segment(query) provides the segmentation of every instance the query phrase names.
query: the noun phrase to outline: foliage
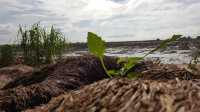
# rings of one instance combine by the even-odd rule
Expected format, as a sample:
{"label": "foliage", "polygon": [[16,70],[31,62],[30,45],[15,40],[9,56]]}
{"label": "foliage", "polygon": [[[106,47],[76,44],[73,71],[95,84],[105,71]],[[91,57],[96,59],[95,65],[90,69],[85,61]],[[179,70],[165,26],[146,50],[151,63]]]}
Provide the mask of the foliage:
{"label": "foliage", "polygon": [[110,70],[108,71],[105,66],[103,60],[102,62],[105,51],[105,41],[102,40],[101,37],[100,37],[93,33],[89,32],[88,35],[88,45],[89,51],[97,57],[100,58],[102,65],[104,69],[109,77],[118,76],[126,76],[130,78],[134,78],[140,75],[140,74],[132,72],[129,72],[138,62],[142,60],[147,56],[152,53],[160,49],[163,49],[167,47],[168,45],[169,44],[180,39],[182,35],[173,35],[172,38],[165,40],[156,48],[152,50],[142,57],[125,57],[119,58],[118,63],[123,63],[123,68],[122,66],[120,70]]}
{"label": "foliage", "polygon": [[1,50],[0,55],[0,66],[2,67],[7,66],[13,64],[14,58],[14,51],[12,46],[10,45],[3,45],[2,47],[1,45],[1,49],[0,52]]}
{"label": "foliage", "polygon": [[107,71],[112,75],[110,76],[117,76],[126,77],[131,78],[129,79],[135,78],[141,75],[141,74],[133,72],[130,72],[130,70],[140,61],[144,59],[141,57],[122,57],[120,58],[119,58],[117,63],[120,64],[124,65],[118,70],[111,70]]}
{"label": "foliage", "polygon": [[52,25],[51,29],[50,34],[46,34],[46,33],[47,32],[43,31],[44,47],[46,60],[48,63],[52,63],[56,57],[56,56],[61,57],[64,50],[66,46],[65,44],[66,40],[65,42],[65,37],[60,32],[56,31],[54,27]]}
{"label": "foliage", "polygon": [[20,45],[23,51],[24,59],[25,63],[31,65],[38,65],[46,63],[53,63],[56,57],[57,56],[61,56],[63,51],[65,48],[65,37],[59,31],[55,30],[53,26],[51,27],[50,31],[49,31],[42,27],[38,24],[33,24],[30,29],[23,28],[21,25],[19,28],[18,35],[20,38]]}
{"label": "foliage", "polygon": [[95,34],[91,32],[88,32],[87,42],[89,50],[92,54],[99,58],[103,67],[103,68],[106,73],[110,78],[112,77],[105,66],[104,62],[103,61],[104,54],[105,52],[105,47],[106,49],[105,45],[105,41],[100,38],[102,37],[100,37]]}
{"label": "foliage", "polygon": [[95,55],[95,56],[100,57],[104,56],[105,51],[106,47],[105,45],[105,41],[100,38],[102,37],[100,37],[95,34],[91,32],[88,32],[88,38],[87,36],[88,40],[88,45],[89,51]]}

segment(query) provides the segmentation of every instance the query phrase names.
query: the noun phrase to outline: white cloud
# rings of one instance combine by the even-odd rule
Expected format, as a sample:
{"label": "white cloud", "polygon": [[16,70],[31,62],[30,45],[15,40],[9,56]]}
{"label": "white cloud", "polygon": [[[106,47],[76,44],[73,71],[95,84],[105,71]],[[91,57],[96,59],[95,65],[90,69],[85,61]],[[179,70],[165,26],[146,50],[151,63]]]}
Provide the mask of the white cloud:
{"label": "white cloud", "polygon": [[[16,28],[18,24],[31,24],[40,21],[45,25],[52,24],[56,25],[60,29],[62,30],[71,41],[85,41],[87,32],[90,31],[96,32],[101,35],[107,40],[111,41],[130,40],[139,40],[160,38],[164,38],[168,37],[174,33],[179,33],[187,35],[200,35],[200,28],[198,28],[200,17],[199,11],[200,9],[200,0],[56,0],[58,1],[52,0],[14,0],[10,1],[6,0],[0,0],[0,6],[4,8],[4,9],[0,11],[0,24],[12,24],[12,26]],[[9,34],[6,36],[9,37]]]}
{"label": "white cloud", "polygon": [[14,26],[11,24],[0,24],[0,37],[1,35],[0,40],[0,44],[7,43],[11,43],[15,41],[17,39],[12,37],[15,37],[17,34],[14,32],[12,32],[16,30]]}

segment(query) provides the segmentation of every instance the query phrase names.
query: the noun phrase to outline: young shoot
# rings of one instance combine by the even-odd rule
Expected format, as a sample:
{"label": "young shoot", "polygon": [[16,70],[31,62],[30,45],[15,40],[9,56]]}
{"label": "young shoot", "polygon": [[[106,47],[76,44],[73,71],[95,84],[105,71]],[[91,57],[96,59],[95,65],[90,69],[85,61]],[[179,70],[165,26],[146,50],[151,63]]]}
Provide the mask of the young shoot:
{"label": "young shoot", "polygon": [[146,54],[142,57],[125,57],[119,58],[118,63],[123,63],[123,66],[118,70],[107,70],[107,68],[105,66],[103,59],[106,48],[105,43],[106,42],[102,40],[101,37],[97,36],[95,33],[89,32],[88,31],[88,35],[87,40],[88,40],[87,44],[89,49],[90,54],[91,53],[100,59],[102,66],[106,73],[110,78],[114,76],[125,76],[129,78],[134,78],[139,76],[140,74],[132,72],[129,72],[135,65],[146,57],[150,54],[161,49],[162,49],[166,48],[169,44],[176,41],[182,37],[182,35],[173,35],[172,38],[165,40],[157,47]]}

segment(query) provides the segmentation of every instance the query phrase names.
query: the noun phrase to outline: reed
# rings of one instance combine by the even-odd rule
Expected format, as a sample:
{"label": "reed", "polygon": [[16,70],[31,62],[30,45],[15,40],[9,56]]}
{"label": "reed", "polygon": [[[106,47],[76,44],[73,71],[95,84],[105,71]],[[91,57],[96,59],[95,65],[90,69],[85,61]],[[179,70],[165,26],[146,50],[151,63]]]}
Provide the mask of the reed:
{"label": "reed", "polygon": [[48,63],[53,63],[57,57],[61,57],[63,52],[66,47],[67,44],[66,43],[65,38],[63,34],[57,30],[52,26],[49,31],[43,27],[42,27],[38,24],[33,24],[30,29],[20,26],[19,28],[18,37],[20,37],[20,45],[23,50],[23,54],[25,63],[29,65],[35,65],[35,66]]}

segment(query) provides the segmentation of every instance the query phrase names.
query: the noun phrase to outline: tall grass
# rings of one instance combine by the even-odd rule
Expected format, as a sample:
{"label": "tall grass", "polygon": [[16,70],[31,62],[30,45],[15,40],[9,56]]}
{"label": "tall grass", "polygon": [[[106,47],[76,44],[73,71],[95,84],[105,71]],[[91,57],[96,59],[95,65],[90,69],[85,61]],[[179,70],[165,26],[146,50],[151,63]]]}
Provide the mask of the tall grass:
{"label": "tall grass", "polygon": [[26,64],[33,65],[37,66],[38,65],[46,63],[53,63],[57,57],[61,57],[61,56],[63,52],[66,47],[66,43],[64,35],[62,35],[62,33],[58,31],[52,26],[50,30],[49,31],[43,27],[42,27],[38,24],[33,24],[30,29],[26,29],[25,27],[20,26],[19,28],[18,37],[20,37],[20,45],[23,50],[24,60]]}
{"label": "tall grass", "polygon": [[1,45],[0,54],[0,67],[8,66],[12,64],[13,64],[14,58],[14,51],[12,45],[3,45],[2,47]]}
{"label": "tall grass", "polygon": [[63,52],[66,47],[65,41],[66,42],[64,37],[61,32],[56,31],[56,30],[52,25],[51,30],[49,34],[46,34],[45,30],[43,33],[44,45],[44,49],[46,50],[45,52],[45,56],[47,60],[45,60],[49,63],[51,63],[55,61],[53,60],[57,57],[61,57]]}

